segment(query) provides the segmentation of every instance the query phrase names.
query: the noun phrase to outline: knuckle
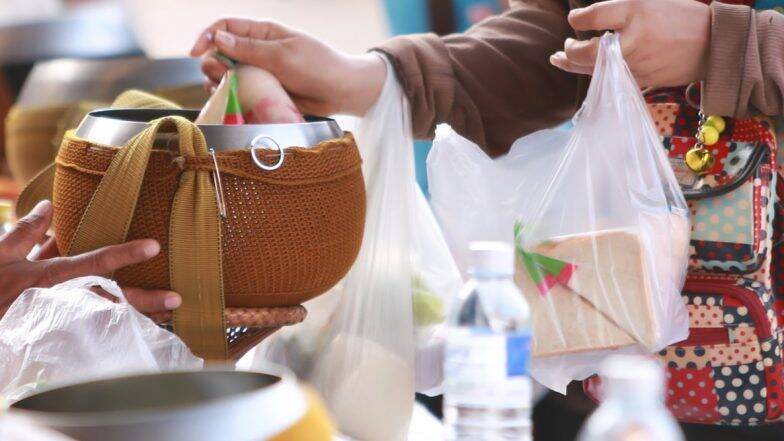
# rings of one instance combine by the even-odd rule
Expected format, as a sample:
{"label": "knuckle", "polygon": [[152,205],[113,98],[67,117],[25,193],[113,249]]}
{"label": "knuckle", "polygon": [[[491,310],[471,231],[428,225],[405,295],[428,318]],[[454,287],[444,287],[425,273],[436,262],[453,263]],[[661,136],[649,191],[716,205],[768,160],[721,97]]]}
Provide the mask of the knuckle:
{"label": "knuckle", "polygon": [[37,276],[35,281],[32,285],[43,287],[49,287],[54,285],[58,283],[57,277],[58,271],[56,270],[55,265],[52,261],[42,261],[38,267]]}
{"label": "knuckle", "polygon": [[210,29],[214,31],[219,29],[224,30],[228,29],[228,25],[229,17],[221,17],[213,23],[214,24],[210,26]]}
{"label": "knuckle", "polygon": [[135,308],[139,310],[146,310],[147,302],[144,296],[134,289],[124,288],[123,290],[126,298],[128,302]]}
{"label": "knuckle", "polygon": [[261,31],[260,33],[262,40],[269,40],[275,31],[281,27],[280,23],[273,20],[265,19],[267,20],[260,20],[255,22],[254,25],[257,29]]}
{"label": "knuckle", "polygon": [[15,230],[22,232],[29,232],[35,230],[41,223],[43,218],[39,215],[32,214],[24,217],[16,222]]}
{"label": "knuckle", "polygon": [[245,56],[251,55],[254,53],[257,46],[255,40],[251,38],[243,37],[234,37],[237,39],[236,48],[237,53]]}
{"label": "knuckle", "polygon": [[117,259],[115,253],[109,250],[102,250],[102,251],[91,254],[88,261],[88,266],[93,273],[100,274],[109,272],[113,269]]}

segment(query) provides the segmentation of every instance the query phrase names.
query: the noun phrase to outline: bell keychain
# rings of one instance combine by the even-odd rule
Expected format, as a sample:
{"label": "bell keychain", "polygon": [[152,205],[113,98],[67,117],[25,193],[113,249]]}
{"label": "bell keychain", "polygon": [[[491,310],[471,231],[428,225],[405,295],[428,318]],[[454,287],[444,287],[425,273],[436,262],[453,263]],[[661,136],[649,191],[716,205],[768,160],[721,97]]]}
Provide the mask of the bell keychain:
{"label": "bell keychain", "polygon": [[[684,161],[687,167],[694,173],[699,176],[705,175],[712,169],[715,164],[715,158],[712,150],[708,148],[716,144],[719,140],[720,136],[726,129],[726,121],[721,116],[715,115],[706,116],[703,112],[699,110],[699,124],[695,135],[696,141],[695,145],[684,154]],[[701,109],[701,105],[691,98],[691,93],[697,83],[692,83],[687,88],[685,94],[687,103],[692,107],[697,109]]]}
{"label": "bell keychain", "polygon": [[721,116],[713,115],[707,117],[701,112],[699,113],[700,123],[696,136],[697,142],[685,155],[684,159],[686,164],[690,170],[699,175],[703,175],[709,172],[713,167],[715,163],[715,159],[712,151],[708,148],[716,144],[719,140],[721,134],[726,128],[726,122]]}

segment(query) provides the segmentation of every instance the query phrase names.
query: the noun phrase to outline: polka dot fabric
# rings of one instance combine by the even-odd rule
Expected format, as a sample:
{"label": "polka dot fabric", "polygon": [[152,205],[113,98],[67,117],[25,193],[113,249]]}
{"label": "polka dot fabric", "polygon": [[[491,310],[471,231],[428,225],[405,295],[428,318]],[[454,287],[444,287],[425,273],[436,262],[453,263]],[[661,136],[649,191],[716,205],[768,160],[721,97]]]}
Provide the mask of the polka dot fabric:
{"label": "polka dot fabric", "polygon": [[670,369],[667,373],[667,377],[670,387],[667,392],[666,403],[675,414],[696,422],[711,423],[721,420],[718,411],[718,398],[714,384],[714,370],[709,367],[698,369]]}
{"label": "polka dot fabric", "polygon": [[676,99],[674,94],[664,94],[650,100],[648,107],[671,161],[686,178],[679,179],[689,204],[692,228],[690,270],[724,273],[745,274],[754,272],[761,268],[769,251],[772,224],[768,221],[774,217],[774,199],[770,194],[776,162],[775,153],[775,138],[768,120],[755,118],[744,120],[726,119],[727,125],[718,142],[710,147],[715,164],[705,175],[697,176],[688,171],[683,161],[687,152],[696,145],[695,135],[699,121],[698,112],[682,99]]}
{"label": "polka dot fabric", "polygon": [[764,371],[759,363],[730,366],[717,367],[713,368],[714,376],[714,384],[716,395],[718,399],[718,412],[724,421],[732,425],[747,424],[755,424],[764,420],[766,416],[766,386],[764,380]]}
{"label": "polka dot fabric", "polygon": [[[784,194],[784,185],[777,168],[784,170],[784,165],[777,163],[777,155],[784,157],[777,148],[773,122],[762,116],[737,121],[726,117],[727,126],[718,143],[710,148],[716,164],[706,175],[682,178],[683,157],[694,145],[699,120],[698,111],[686,102],[683,89],[664,89],[647,96],[650,113],[689,203],[692,225],[688,278],[682,294],[689,314],[690,336],[685,340],[665,348],[658,353],[667,371],[666,405],[681,422],[722,425],[755,425],[784,421],[784,399],[782,349],[784,338],[784,206],[779,200]],[[586,393],[595,397],[597,378],[592,378],[585,381]]]}

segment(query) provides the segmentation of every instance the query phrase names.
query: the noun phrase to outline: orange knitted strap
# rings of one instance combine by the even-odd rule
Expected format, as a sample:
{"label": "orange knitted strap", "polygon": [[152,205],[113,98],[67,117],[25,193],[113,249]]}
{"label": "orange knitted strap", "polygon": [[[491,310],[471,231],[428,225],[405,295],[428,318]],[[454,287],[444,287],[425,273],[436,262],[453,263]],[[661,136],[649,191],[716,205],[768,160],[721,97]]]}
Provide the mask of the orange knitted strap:
{"label": "orange knitted strap", "polygon": [[[224,324],[224,300],[221,261],[221,250],[220,223],[214,189],[209,172],[187,170],[182,173],[172,207],[169,237],[169,263],[171,287],[182,295],[184,301],[174,315],[174,327],[176,332],[195,354],[208,360],[227,360],[228,350]],[[179,116],[175,120],[180,137],[180,154],[185,155],[208,155],[208,150],[203,135],[196,125]]]}
{"label": "orange knitted strap", "polygon": [[[161,119],[152,123],[143,131],[130,140],[128,144],[117,152],[82,216],[66,254],[70,256],[77,255],[107,246],[124,243],[133,216],[155,136],[165,120]],[[70,132],[66,137],[72,137]]]}
{"label": "orange knitted strap", "polygon": [[[173,202],[170,224],[169,252],[170,287],[181,294],[183,301],[174,318],[175,331],[196,355],[209,359],[226,359],[227,347],[224,326],[220,234],[220,228],[214,194],[208,172],[184,171]],[[73,237],[68,255],[83,253],[100,247],[123,243],[132,219],[156,134],[165,127],[175,126],[179,139],[179,150],[182,155],[207,154],[206,143],[202,134],[194,124],[184,118],[171,116],[152,121],[147,128],[117,152],[88,205]]]}

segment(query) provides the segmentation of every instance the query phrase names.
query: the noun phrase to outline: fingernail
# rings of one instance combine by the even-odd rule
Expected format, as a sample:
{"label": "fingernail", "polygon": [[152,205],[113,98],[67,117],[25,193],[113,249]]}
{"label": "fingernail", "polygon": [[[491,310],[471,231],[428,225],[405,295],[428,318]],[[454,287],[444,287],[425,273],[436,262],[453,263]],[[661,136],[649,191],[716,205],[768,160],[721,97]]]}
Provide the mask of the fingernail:
{"label": "fingernail", "polygon": [[167,310],[173,310],[178,308],[182,304],[182,300],[180,295],[176,293],[171,293],[166,295],[166,297],[164,301],[164,305]]}
{"label": "fingernail", "polygon": [[143,257],[148,259],[153,257],[157,255],[160,251],[160,246],[157,241],[150,240],[145,242],[141,249]]}
{"label": "fingernail", "polygon": [[214,38],[218,42],[228,47],[233,47],[235,44],[235,37],[231,34],[221,30],[218,30],[215,34]]}
{"label": "fingernail", "polygon": [[212,42],[214,37],[212,31],[208,31],[210,30],[206,31],[205,32],[205,37],[207,41]]}
{"label": "fingernail", "polygon": [[42,200],[30,211],[29,216],[42,217],[48,215],[52,208],[52,203],[48,200]]}
{"label": "fingernail", "polygon": [[39,224],[39,223],[48,218],[52,209],[52,205],[50,201],[44,200],[36,204],[32,210],[27,214],[23,217],[22,221],[26,222],[30,226]]}

